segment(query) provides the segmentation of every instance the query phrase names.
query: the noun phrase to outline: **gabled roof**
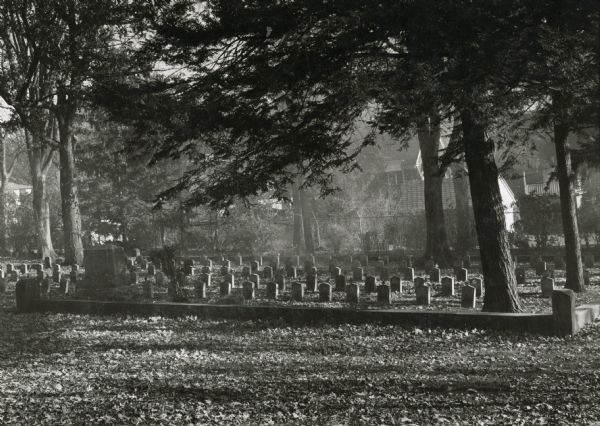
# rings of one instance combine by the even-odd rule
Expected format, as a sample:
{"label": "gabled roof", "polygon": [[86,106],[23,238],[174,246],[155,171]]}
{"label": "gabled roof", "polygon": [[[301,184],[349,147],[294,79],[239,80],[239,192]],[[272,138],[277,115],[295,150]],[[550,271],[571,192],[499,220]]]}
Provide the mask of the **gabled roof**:
{"label": "gabled roof", "polygon": [[5,123],[11,120],[14,113],[14,108],[11,106],[0,96],[0,124]]}

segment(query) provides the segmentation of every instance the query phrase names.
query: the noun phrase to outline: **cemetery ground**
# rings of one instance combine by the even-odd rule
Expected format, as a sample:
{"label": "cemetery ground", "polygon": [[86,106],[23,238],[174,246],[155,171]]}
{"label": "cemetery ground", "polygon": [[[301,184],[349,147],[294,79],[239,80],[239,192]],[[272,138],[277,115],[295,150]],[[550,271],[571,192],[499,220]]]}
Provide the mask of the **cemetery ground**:
{"label": "cemetery ground", "polygon": [[[597,321],[572,337],[563,338],[494,331],[426,329],[411,327],[368,325],[329,325],[292,327],[277,321],[202,321],[191,317],[179,319],[51,314],[16,314],[14,302],[14,283],[10,283],[6,293],[0,295],[0,423],[29,425],[82,424],[387,424],[594,424],[600,419],[600,328]],[[531,284],[519,288],[527,310],[545,311],[550,301],[539,297],[539,285]],[[596,273],[588,291],[577,303],[599,298]],[[404,295],[395,301],[399,308],[408,304],[409,295]]]}

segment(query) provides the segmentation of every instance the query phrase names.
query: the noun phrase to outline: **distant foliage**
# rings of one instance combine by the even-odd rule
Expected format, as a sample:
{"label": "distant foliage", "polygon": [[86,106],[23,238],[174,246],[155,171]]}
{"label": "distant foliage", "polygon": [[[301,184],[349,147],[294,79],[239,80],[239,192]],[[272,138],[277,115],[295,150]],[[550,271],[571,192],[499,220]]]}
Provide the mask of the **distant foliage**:
{"label": "distant foliage", "polygon": [[522,230],[524,234],[531,235],[534,239],[537,247],[543,248],[555,244],[556,236],[562,234],[562,227],[560,207],[560,201],[558,195],[552,194],[541,194],[534,193],[527,195],[521,195],[518,199],[517,203],[520,214],[520,220],[517,225]]}

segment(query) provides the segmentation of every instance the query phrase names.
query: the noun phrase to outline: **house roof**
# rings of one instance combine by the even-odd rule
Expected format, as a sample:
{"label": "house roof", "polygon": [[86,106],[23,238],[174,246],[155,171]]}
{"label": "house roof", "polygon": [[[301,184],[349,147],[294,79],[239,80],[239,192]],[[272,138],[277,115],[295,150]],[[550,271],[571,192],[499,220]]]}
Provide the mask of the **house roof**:
{"label": "house roof", "polygon": [[12,117],[14,112],[14,108],[11,106],[0,96],[0,124],[5,123],[11,120]]}

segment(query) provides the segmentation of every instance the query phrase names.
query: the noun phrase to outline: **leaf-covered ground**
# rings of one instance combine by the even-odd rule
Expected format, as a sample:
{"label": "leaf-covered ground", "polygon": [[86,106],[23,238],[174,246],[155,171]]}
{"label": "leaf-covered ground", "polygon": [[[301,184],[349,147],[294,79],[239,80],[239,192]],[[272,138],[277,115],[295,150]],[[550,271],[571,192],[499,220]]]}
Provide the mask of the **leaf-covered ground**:
{"label": "leaf-covered ground", "polygon": [[227,321],[199,321],[193,318],[180,319],[99,317],[14,313],[14,294],[11,289],[0,297],[0,425],[71,425],[112,424],[119,425],[238,424],[383,425],[406,424],[506,424],[590,424],[600,420],[600,329],[597,322],[573,338],[553,338],[482,331],[408,329],[372,325],[287,328],[286,324]]}

